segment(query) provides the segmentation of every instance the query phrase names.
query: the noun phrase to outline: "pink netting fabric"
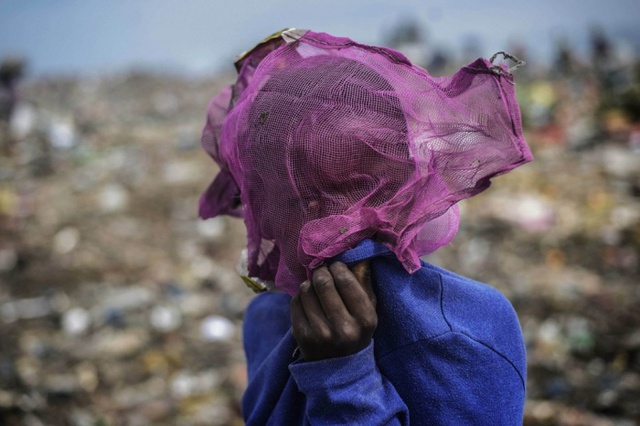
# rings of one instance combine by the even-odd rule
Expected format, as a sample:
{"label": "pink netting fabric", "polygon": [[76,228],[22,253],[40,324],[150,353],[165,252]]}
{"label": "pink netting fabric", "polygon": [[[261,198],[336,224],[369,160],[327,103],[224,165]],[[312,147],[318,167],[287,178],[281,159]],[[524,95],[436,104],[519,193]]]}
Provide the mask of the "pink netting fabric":
{"label": "pink netting fabric", "polygon": [[396,255],[408,272],[415,272],[420,266],[420,257],[450,242],[458,230],[459,215],[455,204],[488,188],[491,178],[533,159],[522,136],[521,121],[512,76],[502,67],[493,66],[489,61],[480,58],[449,77],[435,78],[397,52],[386,48],[362,45],[348,39],[307,31],[286,34],[263,43],[237,63],[239,74],[237,83],[212,100],[202,138],[203,145],[222,170],[200,200],[200,214],[204,219],[221,214],[243,216],[247,227],[249,276],[276,282],[274,286],[293,295],[314,267],[370,238],[383,243]]}

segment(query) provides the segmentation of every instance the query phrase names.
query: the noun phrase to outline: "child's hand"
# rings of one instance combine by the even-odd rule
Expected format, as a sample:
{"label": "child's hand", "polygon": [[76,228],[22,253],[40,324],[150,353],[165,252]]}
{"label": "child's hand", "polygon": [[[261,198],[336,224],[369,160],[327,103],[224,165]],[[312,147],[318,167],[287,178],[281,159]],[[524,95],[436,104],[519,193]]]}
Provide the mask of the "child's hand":
{"label": "child's hand", "polygon": [[375,309],[375,297],[371,288],[369,276],[369,261],[364,261],[355,265],[352,272],[344,263],[336,262],[328,268],[322,267],[314,271],[311,282],[303,283],[298,293],[291,301],[291,311],[292,333],[305,360],[312,361],[349,355],[358,352],[369,345],[377,325],[377,315]]}

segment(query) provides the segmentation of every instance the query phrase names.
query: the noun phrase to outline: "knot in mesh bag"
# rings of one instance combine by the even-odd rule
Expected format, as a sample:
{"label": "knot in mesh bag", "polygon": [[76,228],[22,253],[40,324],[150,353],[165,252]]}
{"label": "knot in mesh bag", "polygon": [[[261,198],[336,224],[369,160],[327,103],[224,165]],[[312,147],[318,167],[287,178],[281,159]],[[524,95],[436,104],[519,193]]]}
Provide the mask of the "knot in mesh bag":
{"label": "knot in mesh bag", "polygon": [[450,242],[458,228],[457,202],[489,187],[490,178],[531,160],[531,154],[522,136],[520,113],[515,99],[512,75],[480,58],[449,77],[435,78],[397,52],[385,48],[362,45],[347,39],[309,31],[290,30],[273,36],[237,61],[238,81],[212,100],[202,138],[203,146],[220,167],[219,173],[200,201],[200,217],[207,218],[223,213],[243,217],[247,228],[249,276],[274,282],[276,287],[293,295],[314,267],[369,238],[384,244],[394,253],[409,273],[420,268],[420,257]]}

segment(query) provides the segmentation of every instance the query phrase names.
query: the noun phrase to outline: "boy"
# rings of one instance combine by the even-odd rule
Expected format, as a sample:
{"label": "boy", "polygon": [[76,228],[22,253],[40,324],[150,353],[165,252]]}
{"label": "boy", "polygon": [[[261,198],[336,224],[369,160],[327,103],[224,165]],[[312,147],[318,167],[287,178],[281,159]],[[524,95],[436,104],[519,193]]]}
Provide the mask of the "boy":
{"label": "boy", "polygon": [[420,261],[420,257],[450,242],[459,227],[456,202],[488,188],[490,179],[532,159],[524,140],[510,73],[480,58],[450,78],[433,78],[396,51],[310,31],[287,30],[273,35],[237,61],[238,82],[212,101],[202,144],[222,170],[201,199],[200,212],[203,219],[224,213],[244,217],[248,240],[245,283],[265,291],[254,299],[246,311],[244,335],[249,381],[243,400],[243,415],[249,425],[342,424],[521,424],[525,397],[525,351],[516,315],[505,297],[489,287]]}

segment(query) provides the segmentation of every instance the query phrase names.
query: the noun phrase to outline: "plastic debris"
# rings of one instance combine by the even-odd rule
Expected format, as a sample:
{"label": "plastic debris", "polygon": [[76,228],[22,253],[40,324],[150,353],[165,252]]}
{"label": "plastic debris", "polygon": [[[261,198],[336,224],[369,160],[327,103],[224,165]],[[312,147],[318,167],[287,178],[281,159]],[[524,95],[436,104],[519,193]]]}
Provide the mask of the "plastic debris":
{"label": "plastic debris", "polygon": [[88,311],[80,307],[76,307],[65,312],[62,318],[62,327],[65,332],[70,335],[80,335],[85,333],[91,325],[91,317]]}
{"label": "plastic debris", "polygon": [[235,325],[228,319],[221,316],[214,315],[206,318],[201,322],[200,331],[202,338],[208,341],[225,341],[231,339],[235,333]]}

